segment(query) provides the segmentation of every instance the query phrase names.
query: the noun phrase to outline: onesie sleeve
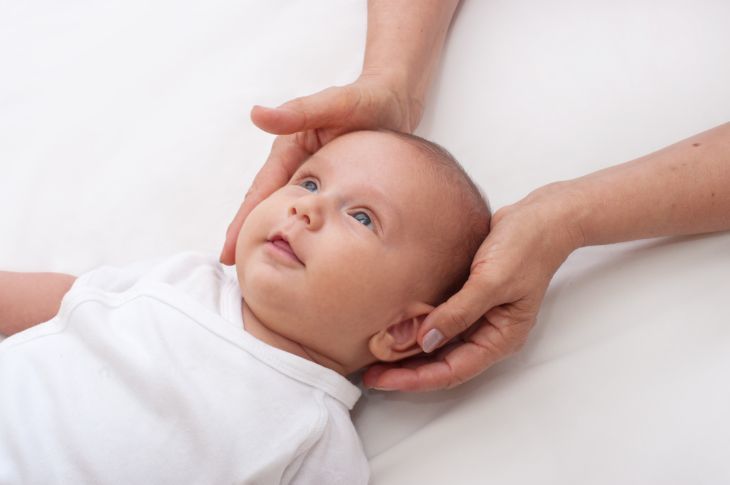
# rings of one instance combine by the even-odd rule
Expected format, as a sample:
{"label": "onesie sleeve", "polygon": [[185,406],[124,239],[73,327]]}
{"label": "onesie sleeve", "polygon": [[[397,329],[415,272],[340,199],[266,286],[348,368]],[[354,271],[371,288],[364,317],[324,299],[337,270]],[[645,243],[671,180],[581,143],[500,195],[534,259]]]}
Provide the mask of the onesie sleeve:
{"label": "onesie sleeve", "polygon": [[147,285],[163,285],[174,288],[179,293],[213,311],[220,312],[222,301],[232,287],[237,288],[237,279],[218,262],[214,255],[195,252],[183,252],[172,256],[136,262],[119,266],[102,266],[80,276],[73,285],[71,291],[88,290],[107,293],[123,293],[143,288]]}
{"label": "onesie sleeve", "polygon": [[123,293],[137,284],[142,277],[152,272],[157,268],[164,264],[168,258],[155,258],[122,265],[106,265],[95,268],[79,276],[73,285],[72,290],[79,289],[94,289],[100,291],[115,293]]}
{"label": "onesie sleeve", "polygon": [[327,405],[329,413],[328,422],[320,438],[312,447],[304,458],[299,468],[291,479],[282,481],[293,485],[327,485],[331,484],[366,485],[369,481],[369,465],[363,450],[362,445],[347,410],[342,406],[330,401]]}

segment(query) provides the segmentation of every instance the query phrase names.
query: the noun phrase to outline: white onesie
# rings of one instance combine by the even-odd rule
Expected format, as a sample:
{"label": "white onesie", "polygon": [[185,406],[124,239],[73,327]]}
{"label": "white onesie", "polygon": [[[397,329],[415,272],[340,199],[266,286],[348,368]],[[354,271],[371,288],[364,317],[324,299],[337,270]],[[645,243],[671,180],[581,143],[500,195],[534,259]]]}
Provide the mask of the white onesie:
{"label": "white onesie", "polygon": [[348,412],[361,395],[359,389],[334,371],[265,344],[244,331],[241,313],[241,296],[234,271],[219,264],[214,257],[185,252],[169,259],[119,268],[103,267],[79,277],[65,297],[56,318],[0,341],[0,484],[281,484],[365,484],[368,480],[368,464]]}

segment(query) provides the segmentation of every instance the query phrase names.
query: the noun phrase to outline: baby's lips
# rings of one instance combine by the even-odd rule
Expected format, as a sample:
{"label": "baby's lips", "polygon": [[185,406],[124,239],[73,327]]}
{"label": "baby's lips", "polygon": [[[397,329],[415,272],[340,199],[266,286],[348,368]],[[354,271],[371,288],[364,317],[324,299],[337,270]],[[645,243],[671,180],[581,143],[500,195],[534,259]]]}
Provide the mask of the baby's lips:
{"label": "baby's lips", "polygon": [[282,239],[279,239],[272,241],[273,244],[285,251],[289,253],[294,257],[301,262],[301,261],[288,242]]}
{"label": "baby's lips", "polygon": [[292,255],[296,259],[304,266],[304,263],[290,243],[289,238],[285,234],[281,233],[276,233],[268,240],[273,244]]}

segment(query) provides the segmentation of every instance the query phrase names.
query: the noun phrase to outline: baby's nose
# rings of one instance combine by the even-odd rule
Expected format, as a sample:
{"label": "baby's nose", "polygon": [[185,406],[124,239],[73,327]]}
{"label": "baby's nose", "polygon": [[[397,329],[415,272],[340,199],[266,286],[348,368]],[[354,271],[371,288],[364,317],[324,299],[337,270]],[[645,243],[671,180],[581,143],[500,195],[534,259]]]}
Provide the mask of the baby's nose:
{"label": "baby's nose", "polygon": [[310,230],[318,229],[322,224],[323,219],[321,209],[318,204],[306,197],[300,199],[291,206],[289,210],[289,215],[291,216],[300,218]]}
{"label": "baby's nose", "polygon": [[292,216],[299,216],[307,225],[311,224],[311,218],[305,213],[298,211],[296,207],[292,206],[289,211],[289,215]]}

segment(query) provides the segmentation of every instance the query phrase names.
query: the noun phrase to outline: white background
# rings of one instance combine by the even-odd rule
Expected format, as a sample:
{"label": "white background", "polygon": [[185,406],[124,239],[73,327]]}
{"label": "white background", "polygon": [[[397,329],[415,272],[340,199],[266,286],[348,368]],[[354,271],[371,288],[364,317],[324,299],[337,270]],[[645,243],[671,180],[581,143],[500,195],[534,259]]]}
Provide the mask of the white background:
{"label": "white background", "polygon": [[[361,64],[367,15],[364,0],[209,1],[205,2],[141,1],[31,0],[0,3],[0,269],[79,272],[107,263],[121,263],[190,249],[219,252],[227,225],[269,149],[272,137],[256,130],[247,117],[253,103],[272,105],[356,78]],[[729,483],[730,409],[730,233],[648,241],[579,250],[558,272],[524,351],[458,390],[417,395],[366,393],[354,413],[378,484],[521,483]],[[574,177],[639,156],[730,119],[730,3],[720,0],[554,0],[466,0],[457,13],[419,132],[451,149],[488,193],[494,209],[517,200],[544,183]]]}

